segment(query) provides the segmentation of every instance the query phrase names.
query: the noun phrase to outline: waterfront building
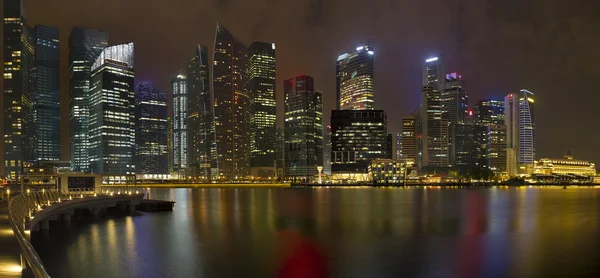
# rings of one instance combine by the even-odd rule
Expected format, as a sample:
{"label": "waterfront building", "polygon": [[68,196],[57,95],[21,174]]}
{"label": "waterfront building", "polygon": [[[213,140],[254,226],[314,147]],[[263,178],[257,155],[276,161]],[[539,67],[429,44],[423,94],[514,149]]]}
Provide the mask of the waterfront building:
{"label": "waterfront building", "polygon": [[187,72],[187,98],[188,102],[187,107],[187,151],[188,175],[200,180],[207,181],[211,179],[211,175],[212,164],[211,153],[214,147],[213,118],[210,91],[210,77],[208,57],[208,47],[199,45],[196,50],[194,55],[188,63]]}
{"label": "waterfront building", "polygon": [[314,84],[314,78],[304,75],[284,81],[285,115],[284,123],[285,141],[285,174],[286,178],[309,181],[318,173],[317,167],[323,165],[323,108],[322,93],[316,90]]}
{"label": "waterfront building", "polygon": [[481,132],[479,126],[468,123],[460,123],[455,125],[454,123],[451,134],[451,140],[454,144],[451,144],[451,161],[453,161],[453,167],[461,173],[466,173],[482,166],[478,153],[480,145],[479,143],[478,136]]}
{"label": "waterfront building", "polygon": [[505,111],[506,139],[507,153],[506,168],[508,176],[524,175],[528,175],[532,173],[535,160],[535,113],[534,104],[535,102],[533,93],[524,89],[516,93],[511,93],[505,97]]}
{"label": "waterfront building", "polygon": [[482,161],[482,166],[491,170],[498,176],[506,176],[506,133],[504,105],[504,100],[485,99],[478,101],[473,110],[473,122],[480,127],[478,139],[481,146],[479,152],[479,157]]}
{"label": "waterfront building", "polygon": [[263,178],[275,177],[276,161],[275,157],[276,147],[275,143],[276,129],[276,98],[275,47],[275,43],[257,42],[253,42],[250,46],[248,52],[248,79],[247,88],[249,97],[250,125],[251,176]]}
{"label": "waterfront building", "polygon": [[383,159],[388,158],[388,150],[387,115],[383,110],[333,110],[331,116],[331,131],[332,151],[331,158],[333,179],[359,181],[367,179],[368,167],[370,162],[375,159]]}
{"label": "waterfront building", "polygon": [[277,171],[276,169],[277,178],[283,178],[285,175],[285,135],[283,129],[279,126],[276,131],[276,163]]}
{"label": "waterfront building", "polygon": [[89,172],[89,160],[88,151],[89,145],[88,134],[89,100],[91,69],[92,65],[103,50],[108,45],[107,33],[93,29],[89,29],[74,27],[71,31],[69,38],[69,119],[70,157],[72,170],[76,172]]}
{"label": "waterfront building", "polygon": [[583,176],[592,177],[596,176],[596,172],[595,163],[583,160],[578,160],[574,159],[572,155],[567,155],[563,158],[559,159],[542,158],[535,162],[534,174],[539,175],[568,175]]}
{"label": "waterfront building", "polygon": [[250,172],[250,136],[249,113],[249,100],[246,90],[246,80],[247,48],[226,29],[221,25],[217,23],[213,60],[213,90],[215,141],[216,146],[214,160],[213,178],[228,180],[248,176]]}
{"label": "waterfront building", "polygon": [[416,162],[417,156],[417,149],[416,126],[416,118],[414,114],[412,114],[402,118],[401,136],[399,145],[402,147],[398,148],[401,150],[399,154],[398,159],[411,159]]}
{"label": "waterfront building", "polygon": [[20,178],[24,165],[33,159],[33,117],[32,96],[34,61],[34,44],[32,30],[27,25],[20,0],[4,0],[3,5],[3,63],[4,67],[3,76],[4,120],[4,175],[6,179],[15,181]]}
{"label": "waterfront building", "polygon": [[339,55],[336,65],[336,84],[337,110],[369,110],[373,109],[374,103],[374,56],[373,41],[367,40],[348,52]]}
{"label": "waterfront building", "polygon": [[33,95],[33,128],[34,164],[43,161],[56,161],[60,159],[61,144],[60,140],[61,136],[60,129],[60,84],[59,51],[60,47],[59,40],[59,31],[57,28],[40,25],[36,25],[33,30],[34,52]]}
{"label": "waterfront building", "polygon": [[143,82],[138,84],[135,99],[135,168],[137,174],[169,174],[168,165],[168,132],[167,109],[167,94],[155,88],[148,82]]}
{"label": "waterfront building", "polygon": [[188,164],[188,133],[187,129],[188,121],[188,90],[187,79],[185,75],[180,73],[176,77],[172,79],[171,83],[173,98],[173,166],[173,170],[177,175],[178,178],[185,174]]}
{"label": "waterfront building", "polygon": [[108,47],[103,50],[91,67],[91,79],[89,101],[89,139],[90,143],[89,154],[91,172],[95,174],[122,175],[135,174],[134,157],[135,140],[134,77],[134,43],[128,43]]}
{"label": "waterfront building", "polygon": [[368,170],[368,174],[370,181],[376,184],[398,184],[403,183],[406,176],[406,172],[407,166],[406,161],[402,160],[384,159],[374,159],[369,163]]}

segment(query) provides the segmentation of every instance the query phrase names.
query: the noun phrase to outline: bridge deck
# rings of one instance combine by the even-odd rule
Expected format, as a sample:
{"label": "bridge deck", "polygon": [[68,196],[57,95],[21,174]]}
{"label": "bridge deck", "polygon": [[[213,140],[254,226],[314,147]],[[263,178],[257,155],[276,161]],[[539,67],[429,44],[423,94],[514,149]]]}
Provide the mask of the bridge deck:
{"label": "bridge deck", "polygon": [[13,233],[8,216],[8,201],[3,199],[0,203],[0,277],[22,277],[22,271],[20,261],[20,256],[21,250],[18,242]]}

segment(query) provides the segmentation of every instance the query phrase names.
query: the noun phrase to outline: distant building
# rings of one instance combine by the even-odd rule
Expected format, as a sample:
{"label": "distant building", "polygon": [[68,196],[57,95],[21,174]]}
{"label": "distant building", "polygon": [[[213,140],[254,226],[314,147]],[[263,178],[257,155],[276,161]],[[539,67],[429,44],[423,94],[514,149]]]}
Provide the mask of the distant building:
{"label": "distant building", "polygon": [[534,96],[532,92],[525,90],[520,90],[520,92],[510,94],[505,97],[505,117],[506,129],[507,159],[506,168],[509,176],[515,176],[521,174],[532,174],[535,160],[535,121]]}
{"label": "distant building", "polygon": [[284,81],[285,117],[284,121],[285,125],[285,174],[286,178],[298,179],[308,181],[318,173],[317,167],[323,165],[323,106],[322,93],[316,90],[314,84],[314,78],[305,75]]}
{"label": "distant building", "polygon": [[406,171],[407,167],[406,162],[401,160],[383,159],[376,159],[371,161],[368,167],[368,173],[371,180],[375,184],[398,184],[403,183],[406,175]]}
{"label": "distant building", "polygon": [[217,24],[213,61],[213,89],[215,140],[216,146],[214,160],[213,178],[232,180],[239,177],[247,177],[250,173],[250,145],[249,100],[246,90],[246,80],[247,48],[226,29],[221,25]]}
{"label": "distant building", "polygon": [[188,122],[188,90],[187,79],[184,74],[178,74],[171,82],[173,98],[173,150],[174,148],[173,157],[173,171],[178,173],[179,175],[183,174],[187,170],[188,162],[188,132],[187,128]]}
{"label": "distant building", "polygon": [[534,174],[551,175],[569,175],[584,176],[591,177],[596,176],[596,172],[595,163],[587,161],[581,160],[575,160],[572,155],[567,155],[561,159],[555,159],[543,158],[535,162]]}
{"label": "distant building", "polygon": [[397,159],[412,159],[413,161],[417,161],[417,152],[416,121],[416,116],[411,114],[402,118],[401,142],[400,141],[401,151]]}
{"label": "distant building", "polygon": [[167,143],[168,147],[167,155],[168,167],[168,172],[171,173],[173,172],[173,155],[174,151],[173,144],[173,117],[172,115],[167,118],[168,128],[168,139]]}
{"label": "distant building", "polygon": [[374,101],[374,55],[373,42],[368,40],[349,52],[339,55],[336,66],[336,72],[337,80],[336,84],[337,110],[369,110],[373,109]]}
{"label": "distant building", "polygon": [[437,91],[443,90],[445,87],[444,81],[445,83],[444,75],[445,73],[443,64],[442,57],[432,57],[425,60],[423,71],[423,87],[430,87],[434,90],[439,90]]}
{"label": "distant building", "polygon": [[135,174],[134,157],[135,138],[134,79],[134,43],[130,43],[107,47],[103,50],[92,66],[91,71],[91,84],[89,100],[89,139],[90,143],[89,154],[91,172],[95,174],[123,175],[130,174]]}
{"label": "distant building", "polygon": [[275,155],[276,117],[276,100],[275,47],[275,43],[253,42],[250,46],[248,52],[248,80],[247,87],[250,100],[250,122],[251,134],[250,138],[251,154],[251,175],[256,177],[267,178],[275,176],[276,162]]}
{"label": "distant building", "polygon": [[331,131],[331,126],[326,126],[323,135],[323,145],[324,143],[323,152],[323,173],[326,175],[331,175],[331,156],[332,152]]}
{"label": "distant building", "polygon": [[505,107],[504,100],[484,99],[486,100],[479,100],[473,108],[474,118],[474,123],[481,125],[488,125],[492,124],[499,125],[505,125],[505,115],[504,111]]}
{"label": "distant building", "polygon": [[71,30],[69,38],[69,113],[71,166],[73,171],[80,172],[89,172],[89,162],[88,149],[89,145],[88,134],[89,102],[91,67],[102,51],[108,44],[107,33],[92,29],[87,29],[75,27]]}
{"label": "distant building", "polygon": [[368,171],[368,167],[371,161],[375,159],[383,159],[388,158],[388,151],[387,116],[383,110],[333,110],[331,115],[332,165],[332,172],[334,179],[355,180],[359,181],[365,179],[356,175],[366,175]]}
{"label": "distant building", "polygon": [[135,97],[135,143],[135,162],[137,174],[169,174],[168,165],[168,133],[167,110],[167,94],[157,89],[152,87],[150,83],[142,82],[137,87],[137,91]]}
{"label": "distant building", "polygon": [[474,107],[474,123],[481,127],[479,136],[477,137],[481,146],[479,153],[479,157],[482,161],[483,166],[493,171],[496,175],[505,176],[506,174],[506,133],[504,104],[504,100],[485,99],[487,100],[480,100]]}
{"label": "distant building", "polygon": [[277,178],[283,178],[285,175],[285,137],[283,129],[279,127],[276,132],[276,165],[277,169],[276,174],[277,174]]}
{"label": "distant building", "polygon": [[33,80],[34,89],[33,98],[33,127],[34,149],[34,162],[38,163],[41,161],[56,161],[60,160],[61,145],[60,120],[60,66],[59,51],[60,47],[59,38],[59,32],[58,28],[50,27],[41,25],[37,25],[33,28],[35,44],[35,56]]}
{"label": "distant building", "polygon": [[394,142],[393,138],[394,138],[393,134],[389,134],[387,135],[386,144],[386,158],[389,159],[394,159]]}
{"label": "distant building", "polygon": [[199,45],[196,50],[193,56],[188,63],[187,72],[187,99],[188,103],[187,108],[187,151],[188,175],[200,180],[207,181],[211,179],[212,159],[212,152],[214,152],[214,132],[213,119],[210,90],[210,77],[208,55],[208,47]]}
{"label": "distant building", "polygon": [[446,74],[445,81],[445,86],[442,93],[442,103],[443,117],[451,124],[460,124],[465,123],[468,115],[468,95],[465,89],[465,82],[462,76],[456,73]]}
{"label": "distant building", "polygon": [[453,127],[451,137],[452,142],[454,142],[451,146],[451,159],[453,162],[453,167],[461,172],[465,172],[480,167],[478,157],[478,151],[479,143],[476,139],[480,127],[473,124],[459,123],[461,124],[454,124]]}

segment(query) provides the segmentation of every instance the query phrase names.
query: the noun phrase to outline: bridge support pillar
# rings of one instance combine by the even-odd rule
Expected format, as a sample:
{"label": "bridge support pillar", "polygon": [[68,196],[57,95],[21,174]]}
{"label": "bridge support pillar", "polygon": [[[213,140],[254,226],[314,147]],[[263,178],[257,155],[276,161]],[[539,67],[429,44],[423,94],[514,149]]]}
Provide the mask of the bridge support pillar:
{"label": "bridge support pillar", "polygon": [[135,205],[134,205],[130,203],[128,206],[128,211],[130,215],[135,213]]}
{"label": "bridge support pillar", "polygon": [[41,226],[39,228],[42,230],[49,230],[49,220],[45,220],[47,219],[40,221],[39,225]]}

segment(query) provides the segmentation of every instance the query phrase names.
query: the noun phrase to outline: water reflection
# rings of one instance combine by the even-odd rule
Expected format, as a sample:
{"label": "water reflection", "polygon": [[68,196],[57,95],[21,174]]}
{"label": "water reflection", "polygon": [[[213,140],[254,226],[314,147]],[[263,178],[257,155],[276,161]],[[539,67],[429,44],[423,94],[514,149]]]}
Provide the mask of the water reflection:
{"label": "water reflection", "polygon": [[560,190],[544,188],[437,189],[433,188],[379,189],[356,189],[156,189],[151,192],[153,198],[177,201],[174,212],[145,214],[141,216],[103,219],[86,223],[56,224],[50,232],[33,234],[33,241],[50,273],[55,277],[287,277],[291,273],[303,273],[311,277],[469,277],[596,276],[600,271],[600,233],[598,188]]}

